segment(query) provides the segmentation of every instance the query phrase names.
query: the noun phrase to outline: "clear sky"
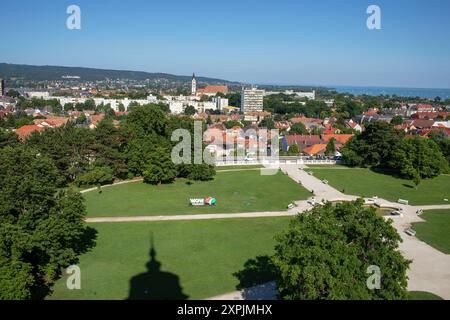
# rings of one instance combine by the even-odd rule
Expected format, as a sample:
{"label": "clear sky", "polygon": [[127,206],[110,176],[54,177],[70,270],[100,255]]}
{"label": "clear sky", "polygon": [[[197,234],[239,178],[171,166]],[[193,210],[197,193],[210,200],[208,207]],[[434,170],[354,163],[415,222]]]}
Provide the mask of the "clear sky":
{"label": "clear sky", "polygon": [[[188,75],[195,71],[199,75],[247,82],[268,84],[389,86],[450,88],[450,0],[229,0],[223,1],[207,0],[70,0],[0,0],[0,26],[3,34],[0,44],[0,62],[47,65],[77,66],[159,72]],[[73,3],[81,7],[81,30],[66,29],[67,7]],[[381,7],[381,30],[367,30],[367,8],[371,3]]]}

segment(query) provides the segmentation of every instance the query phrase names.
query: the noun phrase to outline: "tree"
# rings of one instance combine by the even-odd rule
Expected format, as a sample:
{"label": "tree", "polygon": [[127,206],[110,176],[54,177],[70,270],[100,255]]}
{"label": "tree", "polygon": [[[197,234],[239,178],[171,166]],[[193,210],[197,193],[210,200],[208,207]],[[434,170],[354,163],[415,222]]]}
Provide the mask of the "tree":
{"label": "tree", "polygon": [[299,146],[296,144],[292,144],[291,146],[290,144],[288,151],[288,155],[297,156],[299,155],[300,151]]}
{"label": "tree", "polygon": [[[361,134],[351,139],[344,147],[342,151],[344,161],[357,163],[361,163],[357,165],[372,166],[387,166],[392,156],[392,152],[397,149],[404,136],[403,132],[394,128],[392,124],[380,121],[376,121],[367,125],[365,131]],[[353,159],[348,159],[349,155],[353,157]]]}
{"label": "tree", "polygon": [[308,132],[304,124],[300,122],[291,126],[290,131],[289,129],[288,135],[307,135],[308,133]]}
{"label": "tree", "polygon": [[242,128],[243,126],[243,125],[240,121],[234,120],[231,120],[223,122],[223,126],[224,125],[226,129],[231,129],[236,126],[238,126]]}
{"label": "tree", "polygon": [[39,150],[40,153],[51,158],[58,169],[60,173],[60,177],[59,186],[64,186],[71,182],[75,181],[77,177],[88,169],[92,161],[92,150],[89,148],[92,146],[94,137],[92,130],[85,128],[78,128],[73,125],[66,125],[66,126],[54,129],[49,129],[42,132],[35,132],[27,139],[26,144]]}
{"label": "tree", "polygon": [[391,121],[391,124],[394,125],[394,126],[403,124],[403,120],[402,116],[398,115],[397,115],[393,117]]}
{"label": "tree", "polygon": [[81,125],[86,124],[87,120],[87,118],[85,114],[83,113],[85,112],[81,112],[79,116],[78,116],[76,120],[76,124],[80,124]]}
{"label": "tree", "polygon": [[156,147],[158,148],[151,154],[149,163],[146,165],[143,172],[144,180],[146,183],[155,184],[168,183],[173,182],[177,175],[177,171],[176,167],[172,161],[170,155],[170,151],[160,147]]}
{"label": "tree", "polygon": [[185,169],[186,171],[184,175],[187,178],[191,180],[200,181],[205,181],[212,180],[214,177],[216,173],[214,167],[207,164],[191,164],[193,165],[188,165]]}
{"label": "tree", "polygon": [[0,149],[4,148],[3,147],[16,145],[19,143],[18,136],[13,132],[7,131],[1,128],[0,129]]}
{"label": "tree", "polygon": [[266,117],[260,122],[259,127],[261,128],[265,128],[269,130],[271,130],[275,128],[275,123],[273,118],[271,117]]}
{"label": "tree", "polygon": [[416,180],[418,178],[431,178],[439,175],[448,172],[448,164],[437,144],[433,140],[421,137],[406,138],[400,143],[392,155],[392,159],[390,162],[390,166],[398,170],[403,177]]}
{"label": "tree", "polygon": [[50,159],[40,154],[37,150],[24,145],[19,145],[14,147],[8,146],[2,149],[0,160],[2,167],[0,173],[0,299],[34,299],[43,298],[49,291],[51,284],[60,274],[60,269],[77,262],[77,255],[84,251],[88,243],[84,241],[87,230],[84,222],[85,214],[85,209],[82,196],[70,190],[57,190],[58,172]]}
{"label": "tree", "polygon": [[187,106],[184,112],[185,115],[195,115],[197,112],[198,111],[194,108],[196,107],[191,106]]}
{"label": "tree", "polygon": [[35,123],[29,118],[27,117],[19,117],[21,118],[17,118],[15,122],[15,127],[16,129],[21,127],[25,125],[31,125]]}
{"label": "tree", "polygon": [[20,93],[16,90],[11,89],[5,94],[9,97],[14,98],[18,98],[20,97]]}
{"label": "tree", "polygon": [[125,136],[129,137],[124,147],[123,146],[128,170],[131,174],[138,175],[142,175],[147,166],[151,161],[151,156],[155,151],[158,146],[167,149],[171,149],[171,143],[169,139],[169,122],[167,116],[158,105],[149,105],[145,106],[137,106],[133,108],[127,117],[124,126],[124,132]]}
{"label": "tree", "polygon": [[450,138],[447,137],[443,130],[438,130],[440,131],[433,131],[429,133],[428,137],[436,143],[439,147],[442,153],[446,159],[450,166]]}
{"label": "tree", "polygon": [[114,179],[113,171],[111,168],[104,166],[96,166],[89,168],[86,172],[82,174],[78,177],[76,182],[79,187],[88,186],[102,185],[111,184]]}
{"label": "tree", "polygon": [[327,144],[326,149],[326,155],[330,156],[335,155],[336,151],[335,142],[335,138],[331,138]]}
{"label": "tree", "polygon": [[[348,299],[404,299],[406,295],[407,280],[406,273],[410,262],[404,259],[398,249],[401,238],[397,232],[392,226],[392,221],[386,220],[377,215],[374,208],[364,208],[362,199],[352,203],[337,204],[335,208],[330,202],[324,206],[316,206],[311,212],[299,214],[291,223],[289,229],[276,237],[277,243],[273,260],[277,272],[277,286],[281,298],[289,300]],[[372,290],[367,287],[368,267],[376,264],[381,272],[381,288]]]}

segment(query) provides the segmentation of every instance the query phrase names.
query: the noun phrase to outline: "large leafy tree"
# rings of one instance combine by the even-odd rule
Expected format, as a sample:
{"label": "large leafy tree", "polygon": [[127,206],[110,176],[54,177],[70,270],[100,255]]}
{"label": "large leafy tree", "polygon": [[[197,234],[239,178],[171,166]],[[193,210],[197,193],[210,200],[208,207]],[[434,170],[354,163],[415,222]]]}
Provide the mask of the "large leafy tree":
{"label": "large leafy tree", "polygon": [[155,151],[150,154],[149,161],[144,168],[143,174],[145,182],[153,184],[169,183],[174,181],[177,175],[177,169],[170,156],[170,151],[161,147],[157,147]]}
{"label": "large leafy tree", "polygon": [[85,209],[81,194],[57,189],[58,171],[49,158],[41,154],[35,149],[21,145],[14,147],[5,147],[0,154],[0,162],[2,166],[0,173],[0,299],[21,299],[42,298],[47,294],[53,281],[59,274],[61,268],[76,262],[77,255],[84,250],[86,229],[84,221]]}
{"label": "large leafy tree", "polygon": [[402,176],[410,179],[427,178],[431,178],[439,175],[448,172],[448,164],[439,147],[433,140],[421,137],[406,138],[398,145],[397,149],[393,151],[392,158],[389,165],[399,171]]}
{"label": "large leafy tree", "polygon": [[108,167],[112,169],[115,176],[122,179],[127,177],[128,170],[125,157],[124,151],[128,138],[123,129],[115,127],[110,119],[103,119],[93,133],[94,137],[90,148],[95,156],[95,162],[97,166]]}
{"label": "large leafy tree", "polygon": [[138,106],[134,108],[127,117],[124,127],[125,133],[129,138],[124,150],[129,171],[135,175],[142,175],[144,170],[148,170],[147,165],[153,161],[154,157],[152,155],[158,146],[164,149],[169,149],[171,145],[169,138],[169,121],[162,109],[157,105],[149,105],[147,106]]}
{"label": "large leafy tree", "polygon": [[[291,223],[288,229],[277,237],[276,252],[273,259],[277,272],[277,285],[281,299],[297,300],[308,299],[404,299],[406,295],[407,280],[406,273],[410,262],[405,260],[398,249],[401,238],[390,222],[377,215],[374,208],[364,208],[362,200],[356,202],[339,204],[335,207],[329,203],[324,206],[316,206],[311,212],[299,214]],[[369,289],[367,285],[368,273],[368,266],[379,266],[381,273],[381,289]]]}
{"label": "large leafy tree", "polygon": [[17,145],[19,143],[18,136],[14,133],[9,131],[3,130],[5,129],[0,128],[0,149],[7,146]]}
{"label": "large leafy tree", "polygon": [[373,166],[387,166],[389,161],[391,160],[392,152],[397,149],[404,135],[401,131],[395,129],[392,124],[380,121],[376,121],[368,125],[362,134],[351,139],[344,147],[342,153],[345,161],[356,165]]}
{"label": "large leafy tree", "polygon": [[60,185],[65,185],[76,180],[76,178],[85,172],[94,158],[94,154],[91,148],[94,137],[92,130],[84,128],[77,128],[71,124],[60,128],[46,130],[40,133],[36,132],[27,140],[27,145],[37,149],[44,155],[51,158],[61,174]]}
{"label": "large leafy tree", "polygon": [[440,148],[442,153],[446,159],[450,166],[450,138],[441,130],[438,131],[433,131],[429,133],[429,138],[438,144],[439,148]]}

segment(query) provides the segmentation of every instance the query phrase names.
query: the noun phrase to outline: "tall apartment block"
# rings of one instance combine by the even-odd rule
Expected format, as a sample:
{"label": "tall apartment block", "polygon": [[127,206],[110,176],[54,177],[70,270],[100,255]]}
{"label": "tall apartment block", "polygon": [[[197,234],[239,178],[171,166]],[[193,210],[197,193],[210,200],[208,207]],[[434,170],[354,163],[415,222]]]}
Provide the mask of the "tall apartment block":
{"label": "tall apartment block", "polygon": [[241,101],[241,112],[245,113],[252,112],[259,112],[263,111],[263,100],[265,92],[264,90],[258,89],[255,87],[250,88],[252,89],[247,89],[243,88],[242,92]]}
{"label": "tall apartment block", "polygon": [[5,91],[5,83],[4,79],[0,79],[0,96],[5,96],[6,92]]}

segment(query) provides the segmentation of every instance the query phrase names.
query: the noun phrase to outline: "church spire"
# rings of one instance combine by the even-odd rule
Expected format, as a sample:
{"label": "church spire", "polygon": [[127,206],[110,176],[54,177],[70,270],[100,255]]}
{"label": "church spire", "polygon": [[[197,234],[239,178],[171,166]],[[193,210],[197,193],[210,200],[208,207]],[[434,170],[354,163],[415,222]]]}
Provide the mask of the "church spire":
{"label": "church spire", "polygon": [[191,87],[191,93],[193,96],[196,95],[197,91],[197,83],[195,73],[193,73]]}

